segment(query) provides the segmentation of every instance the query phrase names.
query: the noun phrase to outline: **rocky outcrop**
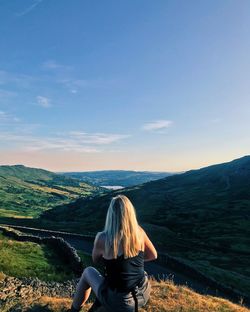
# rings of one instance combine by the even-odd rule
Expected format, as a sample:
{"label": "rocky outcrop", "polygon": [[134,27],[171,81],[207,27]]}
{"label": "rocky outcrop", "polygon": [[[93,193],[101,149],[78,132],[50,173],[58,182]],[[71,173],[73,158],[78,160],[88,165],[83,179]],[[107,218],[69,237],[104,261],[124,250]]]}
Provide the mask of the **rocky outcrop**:
{"label": "rocky outcrop", "polygon": [[42,281],[36,278],[18,278],[6,276],[5,278],[0,281],[0,290],[1,288],[0,297],[0,311],[4,310],[5,306],[13,305],[13,302],[24,301],[26,302],[32,299],[33,301],[38,299],[43,296],[53,297],[57,297],[72,298],[75,291],[78,280],[76,279],[70,281],[66,281],[62,283],[54,282],[48,282]]}
{"label": "rocky outcrop", "polygon": [[36,278],[18,278],[6,276],[3,280],[0,281],[0,287],[1,291],[0,296],[0,300],[6,301],[7,300],[15,297],[24,299],[32,297],[34,298],[38,298],[42,296],[72,298],[73,294],[74,294],[78,279],[67,281],[61,283],[57,282],[48,282],[42,281]]}
{"label": "rocky outcrop", "polygon": [[[26,311],[26,307],[22,305],[24,301],[26,305],[30,302],[34,302],[45,296],[53,298],[68,298],[72,299],[79,279],[70,280],[62,283],[54,282],[45,282],[40,280],[36,278],[18,278],[6,276],[4,279],[0,280],[0,311],[5,310],[6,307],[12,307],[7,311]],[[107,312],[103,307],[96,308],[92,307],[91,312]]]}

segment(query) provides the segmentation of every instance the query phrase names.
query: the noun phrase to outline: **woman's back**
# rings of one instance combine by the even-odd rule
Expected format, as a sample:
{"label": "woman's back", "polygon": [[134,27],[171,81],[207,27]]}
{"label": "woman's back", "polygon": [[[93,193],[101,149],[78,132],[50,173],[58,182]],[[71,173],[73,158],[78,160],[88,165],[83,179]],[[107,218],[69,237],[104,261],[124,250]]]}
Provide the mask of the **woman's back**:
{"label": "woman's back", "polygon": [[139,251],[138,255],[128,258],[124,258],[124,255],[120,255],[115,259],[107,259],[103,258],[104,263],[106,270],[106,277],[108,284],[111,289],[116,289],[119,291],[124,292],[132,290],[134,287],[143,283],[145,278],[144,273],[144,251]]}

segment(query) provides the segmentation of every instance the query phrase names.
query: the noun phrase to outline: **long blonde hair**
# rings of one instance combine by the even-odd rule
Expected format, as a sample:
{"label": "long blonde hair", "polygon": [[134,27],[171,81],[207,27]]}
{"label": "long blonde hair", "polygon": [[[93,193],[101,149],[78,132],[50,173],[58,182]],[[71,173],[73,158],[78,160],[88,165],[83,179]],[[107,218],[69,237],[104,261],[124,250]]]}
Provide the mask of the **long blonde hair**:
{"label": "long blonde hair", "polygon": [[139,228],[134,207],[130,200],[126,196],[122,195],[117,196],[112,198],[108,210],[105,224],[104,231],[106,235],[105,244],[105,253],[110,255],[110,251],[114,258],[117,258],[118,254],[119,244],[122,243],[124,258],[132,257],[137,255],[140,249],[140,245]]}

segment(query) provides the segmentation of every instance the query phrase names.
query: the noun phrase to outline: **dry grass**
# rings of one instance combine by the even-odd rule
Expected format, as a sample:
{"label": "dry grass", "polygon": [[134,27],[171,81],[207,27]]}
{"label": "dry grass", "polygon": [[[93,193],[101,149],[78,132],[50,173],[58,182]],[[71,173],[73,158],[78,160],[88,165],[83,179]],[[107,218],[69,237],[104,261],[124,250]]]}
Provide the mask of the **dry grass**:
{"label": "dry grass", "polygon": [[4,279],[6,276],[3,272],[0,271],[0,281]]}
{"label": "dry grass", "polygon": [[[41,308],[46,308],[51,311],[56,312],[60,312],[65,311],[70,308],[72,300],[67,298],[57,298],[43,297],[38,301],[37,306]],[[37,311],[39,311],[38,309]],[[42,310],[40,311],[42,312]]]}
{"label": "dry grass", "polygon": [[[202,295],[199,294],[186,287],[174,285],[172,282],[166,281],[159,282],[151,281],[152,287],[152,292],[150,300],[145,308],[140,309],[141,312],[246,312],[250,310],[242,306],[234,304],[227,300],[215,297]],[[65,298],[58,298],[42,297],[37,301],[28,305],[23,311],[31,312],[65,312],[70,307],[72,300]],[[87,312],[91,305],[90,303],[83,307],[81,312]]]}
{"label": "dry grass", "polygon": [[184,286],[177,286],[170,282],[158,282],[152,281],[152,294],[149,302],[146,307],[141,309],[141,311],[154,312],[164,312],[162,311],[171,312],[228,312],[246,312],[250,310],[239,305],[234,304],[227,300],[220,298],[209,296],[201,295]]}

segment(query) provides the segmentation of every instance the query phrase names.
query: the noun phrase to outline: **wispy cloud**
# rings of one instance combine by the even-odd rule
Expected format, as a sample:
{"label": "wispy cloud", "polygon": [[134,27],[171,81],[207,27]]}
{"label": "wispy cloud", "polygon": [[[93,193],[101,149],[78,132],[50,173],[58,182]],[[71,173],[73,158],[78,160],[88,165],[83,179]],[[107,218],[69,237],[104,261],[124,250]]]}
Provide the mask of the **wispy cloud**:
{"label": "wispy cloud", "polygon": [[211,120],[211,124],[212,123],[216,124],[221,122],[223,120],[220,118],[215,118]]}
{"label": "wispy cloud", "polygon": [[146,131],[156,131],[163,130],[167,128],[168,128],[173,125],[173,121],[169,120],[156,120],[158,121],[154,121],[146,123],[143,125],[142,129]]}
{"label": "wispy cloud", "polygon": [[[104,79],[101,77],[99,77],[92,79],[80,77],[75,73],[75,69],[73,66],[62,64],[57,61],[52,59],[53,60],[47,60],[41,64],[41,67],[44,72],[46,72],[46,76],[45,79],[57,84],[66,89],[71,93],[74,94],[78,93],[80,90],[89,89],[105,89],[113,87],[117,83],[117,79]],[[41,76],[40,79],[41,81]]]}
{"label": "wispy cloud", "polygon": [[8,116],[5,112],[1,111],[0,112],[0,121],[5,121],[8,117]]}
{"label": "wispy cloud", "polygon": [[99,145],[104,145],[113,143],[129,137],[131,136],[129,135],[114,134],[96,133],[92,134],[84,132],[75,131],[71,131],[73,132],[70,132],[70,136],[76,140],[82,143],[92,144]]}
{"label": "wispy cloud", "polygon": [[1,124],[6,123],[15,123],[20,121],[20,119],[7,113],[3,111],[0,111],[0,120]]}
{"label": "wispy cloud", "polygon": [[14,92],[2,89],[0,89],[0,100],[3,100],[8,98],[12,98],[12,97],[16,96],[16,93]]}
{"label": "wispy cloud", "polygon": [[15,86],[23,89],[24,88],[30,88],[31,83],[35,80],[35,78],[28,75],[17,73],[10,72],[8,71],[0,70],[0,85],[6,85]]}
{"label": "wispy cloud", "polygon": [[97,153],[102,151],[100,146],[115,143],[129,136],[124,135],[116,134],[92,133],[73,132],[51,136],[43,137],[36,136],[29,134],[5,131],[5,132],[0,133],[0,141],[4,148],[12,148],[29,151],[50,151],[48,150],[61,151],[75,152],[82,153]]}
{"label": "wispy cloud", "polygon": [[72,93],[76,93],[80,90],[85,89],[104,89],[112,87],[117,82],[114,80],[106,80],[101,78],[93,79],[83,79],[69,78],[70,77],[66,78],[59,79],[56,81],[67,89]]}
{"label": "wispy cloud", "polygon": [[16,12],[16,16],[20,17],[25,15],[29,13],[37,7],[43,0],[37,0],[33,1],[33,4],[28,7],[21,12],[17,13]]}
{"label": "wispy cloud", "polygon": [[1,107],[5,107],[4,109],[8,108],[10,105],[13,106],[13,100],[15,100],[17,96],[17,93],[15,92],[0,88],[0,103]]}
{"label": "wispy cloud", "polygon": [[45,61],[42,65],[42,68],[46,70],[68,70],[73,69],[72,66],[68,66],[66,65],[60,64],[54,60],[49,60]]}
{"label": "wispy cloud", "polygon": [[49,98],[42,96],[41,97],[40,95],[36,97],[37,103],[40,106],[44,108],[48,108],[52,106],[51,104],[51,100]]}

